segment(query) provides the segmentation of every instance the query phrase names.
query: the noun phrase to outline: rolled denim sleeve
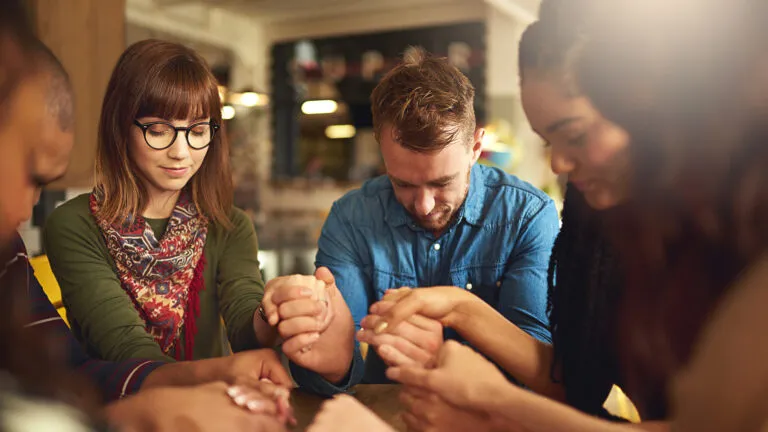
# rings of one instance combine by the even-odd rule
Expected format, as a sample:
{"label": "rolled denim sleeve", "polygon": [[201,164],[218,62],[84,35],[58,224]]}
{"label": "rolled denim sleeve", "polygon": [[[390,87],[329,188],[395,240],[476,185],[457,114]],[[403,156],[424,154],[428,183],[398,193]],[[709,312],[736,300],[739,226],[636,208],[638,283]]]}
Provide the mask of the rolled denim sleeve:
{"label": "rolled denim sleeve", "polygon": [[[369,303],[371,287],[370,279],[365,273],[357,252],[355,248],[354,229],[350,224],[346,223],[341,210],[335,203],[323,227],[318,244],[318,250],[316,258],[316,267],[327,266],[334,276],[337,286],[349,308],[354,320],[356,330],[360,329],[360,322],[367,313]],[[365,369],[359,342],[355,340],[352,362],[347,375],[341,383],[330,383],[317,373],[290,362],[290,369],[293,377],[299,386],[305,390],[318,394],[328,396],[347,391],[362,380]]]}
{"label": "rolled denim sleeve", "polygon": [[514,249],[507,263],[499,298],[499,303],[496,309],[510,321],[535,338],[543,342],[551,343],[551,334],[546,312],[548,285],[547,276],[550,256],[559,228],[559,217],[554,204],[550,199],[537,208],[533,208],[524,221]]}

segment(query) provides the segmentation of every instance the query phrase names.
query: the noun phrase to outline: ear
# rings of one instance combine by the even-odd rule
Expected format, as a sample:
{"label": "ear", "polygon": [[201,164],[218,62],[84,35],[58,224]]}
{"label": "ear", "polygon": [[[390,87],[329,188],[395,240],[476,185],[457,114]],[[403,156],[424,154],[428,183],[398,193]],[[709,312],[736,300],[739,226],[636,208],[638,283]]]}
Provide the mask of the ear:
{"label": "ear", "polygon": [[474,132],[471,150],[472,154],[471,164],[474,165],[478,160],[482,152],[483,141],[485,134],[485,128],[476,128],[475,132]]}

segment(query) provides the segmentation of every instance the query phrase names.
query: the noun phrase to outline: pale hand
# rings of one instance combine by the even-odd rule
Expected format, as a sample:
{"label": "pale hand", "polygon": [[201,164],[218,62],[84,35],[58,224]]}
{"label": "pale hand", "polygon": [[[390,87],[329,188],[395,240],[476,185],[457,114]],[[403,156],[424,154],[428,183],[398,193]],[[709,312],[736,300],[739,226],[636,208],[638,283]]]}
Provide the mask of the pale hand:
{"label": "pale hand", "polygon": [[320,267],[314,276],[296,275],[276,278],[270,281],[265,288],[265,294],[262,302],[269,324],[276,327],[279,334],[283,340],[282,350],[290,358],[299,352],[306,353],[320,337],[323,332],[329,327],[335,316],[333,305],[333,301],[337,291],[333,277],[328,268]]}
{"label": "pale hand", "polygon": [[438,353],[436,366],[433,370],[414,366],[395,367],[387,369],[387,376],[391,379],[402,383],[407,386],[416,387],[436,394],[450,404],[475,410],[483,411],[493,403],[498,395],[504,392],[511,385],[497,367],[469,347],[460,344],[454,341],[446,341]]}
{"label": "pale hand", "polygon": [[229,383],[236,383],[243,379],[250,379],[258,381],[263,379],[267,379],[271,382],[288,389],[294,385],[288,373],[283,366],[279,357],[275,351],[271,349],[260,349],[240,352],[226,357],[200,361],[203,362],[209,362],[215,366],[216,370],[209,373],[217,380],[222,380]]}
{"label": "pale hand", "polygon": [[134,431],[149,430],[165,432],[179,432],[191,430],[264,431],[285,432],[285,428],[277,416],[277,405],[268,398],[244,388],[230,387],[224,383],[219,382],[193,387],[172,387],[149,389],[107,406],[106,413],[110,424],[120,430]]}
{"label": "pale hand", "polygon": [[459,315],[463,306],[477,300],[476,296],[460,288],[451,286],[439,286],[415,289],[404,288],[389,290],[380,301],[371,306],[370,314],[381,316],[377,323],[372,323],[376,332],[381,333],[386,331],[388,327],[394,327],[416,314],[439,321],[444,326],[451,327]]}
{"label": "pale hand", "polygon": [[418,432],[462,432],[466,431],[481,432],[488,432],[496,429],[491,415],[483,412],[455,406],[448,403],[442,398],[433,393],[413,387],[404,387],[399,398],[404,410],[402,418],[409,431]]}
{"label": "pale hand", "polygon": [[382,419],[377,416],[369,409],[352,397],[348,395],[339,395],[332,399],[323,403],[320,410],[307,430],[307,432],[357,432],[361,431],[370,432],[396,432],[393,428],[386,424]]}
{"label": "pale hand", "polygon": [[[374,330],[375,324],[381,320],[379,315],[369,315],[361,320],[361,329],[357,335],[357,339],[372,346],[388,366],[418,365],[424,367],[434,367],[437,352],[443,344],[443,327],[440,322],[420,315],[412,315],[405,321],[389,329],[386,333],[376,334]],[[395,303],[380,303],[379,313],[386,313]]]}

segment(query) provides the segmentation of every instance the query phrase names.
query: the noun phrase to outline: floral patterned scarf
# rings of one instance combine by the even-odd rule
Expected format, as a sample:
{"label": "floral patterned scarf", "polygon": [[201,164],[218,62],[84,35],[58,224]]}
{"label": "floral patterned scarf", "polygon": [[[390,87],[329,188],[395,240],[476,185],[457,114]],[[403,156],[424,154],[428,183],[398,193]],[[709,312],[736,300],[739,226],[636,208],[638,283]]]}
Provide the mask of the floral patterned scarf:
{"label": "floral patterned scarf", "polygon": [[90,209],[103,235],[110,254],[115,263],[121,284],[133,301],[136,308],[145,322],[147,331],[167,355],[175,347],[176,358],[181,360],[181,350],[178,344],[184,329],[184,359],[191,359],[196,328],[195,319],[199,312],[199,292],[204,289],[203,271],[205,266],[203,251],[208,231],[208,218],[199,214],[188,192],[182,192],[172,213],[165,232],[159,240],[143,217],[129,218],[111,224],[98,217],[102,195],[95,190],[90,196]]}

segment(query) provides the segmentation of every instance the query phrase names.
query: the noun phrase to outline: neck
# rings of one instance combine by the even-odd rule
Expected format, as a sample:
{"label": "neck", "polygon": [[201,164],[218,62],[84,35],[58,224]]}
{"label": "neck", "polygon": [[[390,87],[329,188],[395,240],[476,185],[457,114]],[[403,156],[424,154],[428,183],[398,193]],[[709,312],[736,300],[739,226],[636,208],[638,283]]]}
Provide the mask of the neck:
{"label": "neck", "polygon": [[142,213],[143,217],[151,219],[164,219],[170,217],[177,202],[181,191],[151,191],[148,204]]}

